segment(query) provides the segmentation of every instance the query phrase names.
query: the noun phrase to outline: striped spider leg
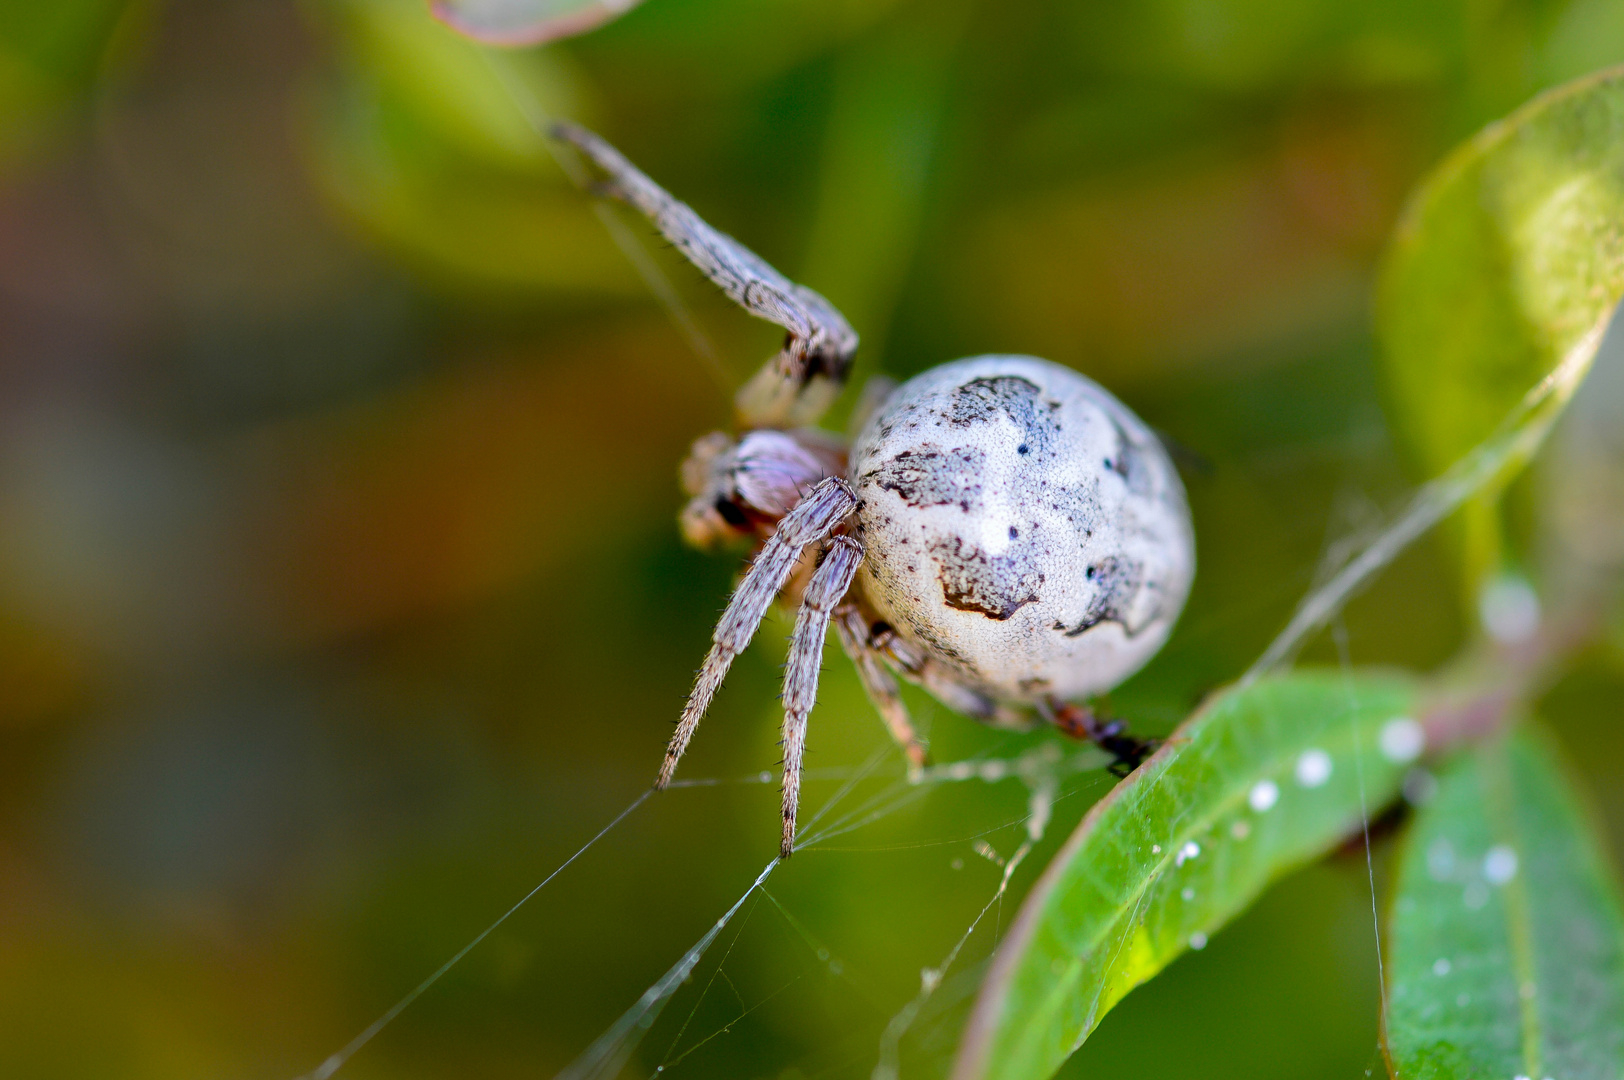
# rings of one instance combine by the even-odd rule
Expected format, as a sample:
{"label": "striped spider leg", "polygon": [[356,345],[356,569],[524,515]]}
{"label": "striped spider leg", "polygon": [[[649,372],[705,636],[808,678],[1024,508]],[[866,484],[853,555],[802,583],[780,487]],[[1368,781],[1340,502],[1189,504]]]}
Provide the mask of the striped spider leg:
{"label": "striped spider leg", "polygon": [[560,121],[551,128],[553,136],[578,148],[610,177],[603,189],[647,215],[662,234],[731,299],[754,315],[784,327],[788,333],[783,348],[737,393],[736,404],[743,426],[785,428],[816,422],[838,394],[849,372],[859,338],[841,314],[817,292],[789,280],[746,247],[707,224],[693,210],[661,188],[600,137],[575,125]]}
{"label": "striped spider leg", "polygon": [[[667,787],[684,751],[735,657],[747,646],[773,600],[788,581],[804,551],[825,542],[855,510],[858,500],[842,478],[830,477],[819,482],[780,522],[731,598],[713,634],[713,641],[669,745],[655,787]],[[815,698],[823,639],[832,610],[850,586],[863,551],[850,537],[835,537],[828,545],[802,600],[785,679],[784,838],[781,852],[787,857],[792,847],[805,739],[806,719]]]}

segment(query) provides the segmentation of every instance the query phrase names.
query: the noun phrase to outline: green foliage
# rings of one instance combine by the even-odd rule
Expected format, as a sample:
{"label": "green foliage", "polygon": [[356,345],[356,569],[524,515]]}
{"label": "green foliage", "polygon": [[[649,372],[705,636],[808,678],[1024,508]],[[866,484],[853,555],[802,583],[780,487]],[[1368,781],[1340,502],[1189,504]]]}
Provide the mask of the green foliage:
{"label": "green foliage", "polygon": [[66,0],[60,3],[0,3],[0,164],[37,146],[76,96],[91,84],[105,61],[122,19],[134,22],[147,5],[126,3],[122,0]]}
{"label": "green foliage", "polygon": [[307,145],[324,190],[343,210],[440,281],[453,286],[584,293],[632,290],[638,279],[546,149],[537,132],[543,117],[584,113],[578,82],[564,59],[554,54],[493,54],[446,31],[421,5],[382,0],[325,0],[320,8],[330,30],[346,42],[346,64],[324,85],[308,115]]}
{"label": "green foliage", "polygon": [[1576,802],[1574,776],[1560,766],[1544,738],[1524,730],[1466,752],[1442,777],[1436,795],[1421,809],[1405,843],[1388,933],[1386,1044],[1393,1074],[1411,1080],[1468,1080],[1473,1077],[1560,1077],[1566,1080],[1610,1080],[1624,1074],[1624,907],[1592,825]]}
{"label": "green foliage", "polygon": [[[955,1076],[1026,1080],[1052,1075],[1119,999],[1244,908],[1270,880],[1326,849],[1398,789],[1404,765],[1424,741],[1417,722],[1409,684],[1351,671],[1341,676],[1299,674],[1230,690],[1178,731],[1171,745],[1093,809],[1032,892],[982,991]],[[1584,79],[1542,97],[1467,143],[1423,184],[1399,230],[1381,280],[1378,324],[1397,423],[1425,471],[1445,478],[1416,505],[1452,506],[1469,494],[1477,499],[1468,583],[1490,568],[1495,487],[1528,462],[1586,373],[1624,287],[1624,69]],[[1395,1077],[1617,1076],[1624,1045],[1624,943],[1617,903],[1558,773],[1525,738],[1471,751],[1416,827],[1399,890],[1389,1029]],[[1330,767],[1323,787],[1290,783],[1311,752]],[[1266,782],[1285,812],[1253,813],[1246,795]],[[1400,546],[1414,536],[1407,514],[1389,535]]]}
{"label": "green foliage", "polygon": [[1049,1076],[1079,1046],[1111,1007],[1188,948],[1199,948],[1271,882],[1358,831],[1366,813],[1396,795],[1405,766],[1421,749],[1413,683],[1395,675],[1303,671],[1224,692],[1172,735],[1167,746],[1094,807],[1033,889],[984,987],[954,1077],[1012,1079]]}
{"label": "green foliage", "polygon": [[[1148,0],[1113,5],[1034,0],[651,0],[585,34],[526,51],[487,49],[435,21],[423,0],[16,0],[0,3],[0,399],[0,878],[13,947],[0,948],[0,1074],[33,1077],[295,1075],[324,1059],[644,791],[737,563],[679,548],[673,470],[691,440],[726,417],[731,381],[778,345],[656,241],[646,254],[720,357],[715,385],[536,131],[561,115],[601,130],[681,199],[843,308],[863,336],[862,370],[900,377],[975,351],[1029,351],[1084,370],[1213,467],[1188,474],[1203,567],[1188,610],[1164,651],[1110,703],[1140,733],[1166,732],[1260,655],[1306,588],[1421,476],[1502,480],[1531,455],[1583,369],[1504,426],[1525,393],[1601,319],[1617,286],[1615,80],[1541,99],[1473,143],[1425,188],[1381,286],[1381,371],[1365,310],[1402,196],[1450,145],[1549,86],[1624,59],[1624,5],[1606,0]],[[1105,806],[1037,895],[1052,929],[1126,943],[1122,956],[1069,964],[1047,1028],[1005,1016],[1003,1076],[1048,1071],[1113,1001],[1068,1074],[1250,1080],[1352,1075],[1377,1064],[1377,968],[1364,860],[1335,860],[1251,903],[1271,879],[1358,828],[1357,765],[1372,816],[1392,797],[1396,770],[1337,687],[1410,705],[1409,681],[1357,665],[1430,671],[1476,633],[1454,583],[1496,565],[1500,510],[1478,501],[1466,576],[1431,544],[1414,546],[1328,614],[1346,634],[1347,675],[1292,676],[1232,692],[1190,724],[1204,747],[1270,693],[1276,758],[1176,747]],[[987,957],[1033,879],[1111,779],[1052,733],[991,730],[912,695],[939,762],[930,784],[907,784],[848,664],[831,654],[813,725],[807,799],[831,835],[773,873],[648,1031],[627,1075],[867,1077],[883,1044],[904,1078],[945,1072]],[[651,799],[427,993],[339,1075],[551,1076],[669,967],[758,874],[775,840],[776,689],[778,632],[740,659],[687,775],[706,782]],[[1532,686],[1558,685],[1533,709],[1552,722],[1615,838],[1624,837],[1624,730],[1609,722],[1624,672],[1569,642]],[[1619,410],[1615,404],[1564,430],[1566,509],[1515,524],[1562,527],[1583,589],[1617,588]],[[488,18],[570,15],[592,0],[443,0],[441,15]],[[1203,849],[1182,866],[1135,862],[1124,844],[1154,820]],[[1291,755],[1321,727],[1333,774],[1321,789],[1297,788]],[[997,990],[1006,1004],[1054,970],[1006,949]],[[1262,815],[1234,802],[1249,774],[1274,768],[1281,803]],[[1561,615],[1542,562],[1517,551],[1553,626]],[[1580,851],[1583,829],[1558,815],[1550,847]],[[1286,650],[1325,664],[1338,654],[1312,634]],[[1396,847],[1378,833],[1372,856],[1378,886]],[[1312,795],[1327,817],[1292,821],[1286,807]],[[1231,927],[1200,955],[1169,961],[1219,925]],[[1141,887],[1140,923],[1110,901]]]}
{"label": "green foliage", "polygon": [[[1552,91],[1485,130],[1454,153],[1420,188],[1399,226],[1378,286],[1377,327],[1393,425],[1419,471],[1429,477],[1441,472],[1500,427],[1519,401],[1564,359],[1579,353],[1586,364],[1624,290],[1624,71],[1614,69]],[[1465,558],[1469,588],[1495,568],[1500,544],[1489,492],[1469,510]]]}

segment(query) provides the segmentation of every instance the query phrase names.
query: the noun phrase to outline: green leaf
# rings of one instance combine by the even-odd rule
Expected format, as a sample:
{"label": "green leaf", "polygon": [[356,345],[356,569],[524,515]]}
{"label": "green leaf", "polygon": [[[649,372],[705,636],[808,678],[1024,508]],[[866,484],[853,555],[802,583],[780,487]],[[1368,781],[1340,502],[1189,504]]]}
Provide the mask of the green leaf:
{"label": "green leaf", "polygon": [[55,0],[49,4],[0,3],[0,166],[7,166],[45,147],[76,96],[88,90],[121,50],[116,47],[121,21],[138,22],[145,13],[119,0]]}
{"label": "green leaf", "polygon": [[549,153],[536,127],[551,116],[579,114],[583,82],[557,53],[497,54],[448,32],[420,5],[381,0],[324,0],[314,6],[338,46],[339,70],[307,97],[305,147],[318,186],[332,203],[434,279],[447,286],[485,295],[492,287],[523,292],[635,293],[641,284],[629,263]]}
{"label": "green leaf", "polygon": [[486,44],[505,46],[531,46],[585,33],[622,14],[641,0],[432,0],[431,9],[435,17],[460,33]]}
{"label": "green leaf", "polygon": [[953,1074],[956,1080],[1032,1080],[1052,1075],[1117,1001],[1188,948],[1197,948],[1277,877],[1323,853],[1361,826],[1362,816],[1394,798],[1407,765],[1422,749],[1412,681],[1390,673],[1303,671],[1227,690],[1185,723],[1158,753],[1091,810],[1027,898],[984,983]]}
{"label": "green leaf", "polygon": [[1569,1080],[1614,1080],[1624,1075],[1624,911],[1599,842],[1573,797],[1574,783],[1538,738],[1522,732],[1475,749],[1446,774],[1415,822],[1402,860],[1393,912],[1388,920],[1386,1045],[1393,1074],[1409,1080],[1530,1077]]}
{"label": "green leaf", "polygon": [[412,115],[425,132],[463,159],[557,183],[563,180],[536,127],[535,112],[542,117],[579,114],[583,93],[578,77],[558,57],[548,54],[497,54],[447,32],[419,5],[388,0],[323,0],[315,7],[338,40],[347,76],[368,82]]}
{"label": "green leaf", "polygon": [[[1381,366],[1394,426],[1404,449],[1425,476],[1435,476],[1496,431],[1529,391],[1567,359],[1588,365],[1612,310],[1624,293],[1624,69],[1614,68],[1544,94],[1463,145],[1424,182],[1404,214],[1377,285],[1377,324]],[[1467,580],[1475,582],[1497,559],[1498,529],[1484,499],[1468,516]],[[1546,404],[1559,411],[1568,395],[1559,392]]]}

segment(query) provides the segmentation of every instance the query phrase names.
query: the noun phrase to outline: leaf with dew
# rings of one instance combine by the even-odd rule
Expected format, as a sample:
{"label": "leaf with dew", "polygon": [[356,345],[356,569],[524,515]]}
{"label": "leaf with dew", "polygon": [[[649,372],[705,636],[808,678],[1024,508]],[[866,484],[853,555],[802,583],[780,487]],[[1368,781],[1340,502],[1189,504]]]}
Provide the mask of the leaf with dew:
{"label": "leaf with dew", "polygon": [[1574,782],[1535,733],[1520,731],[1470,751],[1443,775],[1435,795],[1420,811],[1405,844],[1387,936],[1385,1044],[1392,1073],[1410,1080],[1465,1080],[1472,1077],[1559,1077],[1563,1080],[1613,1080],[1624,1075],[1624,909],[1599,839],[1573,798]]}
{"label": "leaf with dew", "polygon": [[1366,815],[1392,799],[1426,739],[1415,717],[1415,683],[1399,674],[1308,670],[1225,690],[1177,730],[1162,749],[1090,811],[1027,898],[984,983],[953,1073],[955,1080],[1037,1080],[1052,1075],[1117,1001],[1189,948],[1198,948],[1276,878],[1322,854],[1359,828]]}
{"label": "leaf with dew", "polygon": [[638,4],[641,0],[431,0],[430,7],[436,18],[463,35],[485,44],[513,47],[533,46],[585,33],[617,17]]}
{"label": "leaf with dew", "polygon": [[[1376,307],[1381,366],[1394,427],[1409,457],[1425,476],[1435,476],[1495,433],[1532,387],[1560,369],[1569,369],[1562,385],[1529,406],[1555,417],[1593,358],[1610,314],[1624,295],[1624,68],[1613,68],[1543,94],[1465,143],[1421,185],[1403,216],[1379,278]],[[1490,497],[1484,495],[1468,506],[1466,560],[1469,583],[1493,568],[1500,537]],[[1524,454],[1506,466],[1501,481],[1527,460]]]}

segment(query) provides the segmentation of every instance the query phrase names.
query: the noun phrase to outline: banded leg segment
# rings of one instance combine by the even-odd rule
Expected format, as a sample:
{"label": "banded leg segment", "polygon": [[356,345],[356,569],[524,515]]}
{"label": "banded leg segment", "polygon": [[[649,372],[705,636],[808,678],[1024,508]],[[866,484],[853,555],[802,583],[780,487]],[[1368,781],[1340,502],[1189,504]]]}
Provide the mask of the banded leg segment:
{"label": "banded leg segment", "polygon": [[1158,748],[1160,740],[1135,736],[1128,731],[1126,723],[1120,720],[1106,720],[1098,716],[1090,706],[1051,699],[1044,703],[1042,711],[1057,728],[1070,737],[1091,742],[1112,755],[1113,761],[1107,769],[1119,778],[1125,778]]}
{"label": "banded leg segment", "polygon": [[858,344],[858,336],[834,306],[816,292],[789,280],[742,244],[708,225],[693,210],[661,188],[600,137],[573,124],[557,123],[550,133],[578,148],[610,177],[610,192],[646,215],[666,238],[740,307],[789,331],[784,347],[739,392],[736,403],[742,419],[749,427],[792,427],[812,423],[828,408],[844,383]]}
{"label": "banded leg segment", "polygon": [[869,625],[855,605],[845,604],[836,610],[835,625],[844,650],[853,662],[868,697],[880,715],[892,737],[902,749],[908,760],[911,775],[928,763],[927,750],[913,725],[906,706],[901,698],[897,682],[885,665],[880,654],[869,642]]}
{"label": "banded leg segment", "polygon": [[713,645],[708,653],[667,750],[655,786],[662,789],[669,784],[679,760],[735,657],[748,645],[772,601],[786,583],[804,549],[827,538],[854,510],[858,500],[845,480],[833,476],[820,482],[783,520],[757,556],[747,574],[733,594],[713,634]]}
{"label": "banded leg segment", "polygon": [[783,692],[785,715],[783,726],[784,757],[781,856],[787,859],[793,852],[808,716],[815,702],[825,637],[833,612],[850,587],[862,558],[863,547],[851,537],[839,536],[830,541],[823,558],[809,582],[798,613],[786,668]]}

